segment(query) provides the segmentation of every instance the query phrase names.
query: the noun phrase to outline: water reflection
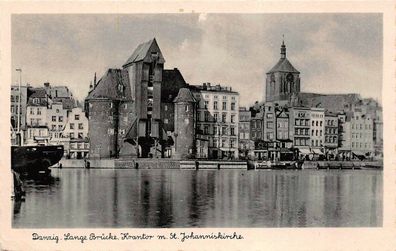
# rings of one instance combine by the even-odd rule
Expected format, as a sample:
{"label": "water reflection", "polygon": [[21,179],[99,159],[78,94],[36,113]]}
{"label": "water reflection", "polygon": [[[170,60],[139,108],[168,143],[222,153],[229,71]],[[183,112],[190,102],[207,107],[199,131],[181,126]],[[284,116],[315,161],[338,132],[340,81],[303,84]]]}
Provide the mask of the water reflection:
{"label": "water reflection", "polygon": [[62,169],[54,170],[48,182],[26,181],[26,201],[14,205],[13,227],[21,228],[64,227],[68,228],[79,227],[228,227],[327,227],[382,226],[382,171],[320,171],[316,170],[290,171],[256,171],[234,170],[209,171],[157,170],[85,170]]}

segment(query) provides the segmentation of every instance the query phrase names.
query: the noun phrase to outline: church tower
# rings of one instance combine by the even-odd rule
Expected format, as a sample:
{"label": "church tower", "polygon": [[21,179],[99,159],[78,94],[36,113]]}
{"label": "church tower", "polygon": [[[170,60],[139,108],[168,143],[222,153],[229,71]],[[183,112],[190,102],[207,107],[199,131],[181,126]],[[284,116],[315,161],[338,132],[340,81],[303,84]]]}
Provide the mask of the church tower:
{"label": "church tower", "polygon": [[283,40],[282,42],[281,49],[281,57],[277,63],[270,71],[266,73],[265,102],[274,101],[286,101],[290,100],[291,96],[300,92],[300,72],[294,68],[294,67],[289,61],[286,56],[286,47]]}

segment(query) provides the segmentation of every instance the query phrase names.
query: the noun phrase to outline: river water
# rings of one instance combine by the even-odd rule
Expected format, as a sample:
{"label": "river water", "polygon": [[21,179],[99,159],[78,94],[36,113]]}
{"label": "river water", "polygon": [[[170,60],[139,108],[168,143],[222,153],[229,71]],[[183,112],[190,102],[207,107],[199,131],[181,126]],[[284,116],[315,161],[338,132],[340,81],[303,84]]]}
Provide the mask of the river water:
{"label": "river water", "polygon": [[152,228],[165,227],[369,227],[382,226],[383,184],[383,172],[376,170],[301,170],[273,171],[259,170],[255,171],[237,170],[137,170],[53,169],[50,179],[42,181],[25,181],[26,200],[21,202],[13,202],[13,228],[116,228],[120,227],[137,228],[148,227]]}

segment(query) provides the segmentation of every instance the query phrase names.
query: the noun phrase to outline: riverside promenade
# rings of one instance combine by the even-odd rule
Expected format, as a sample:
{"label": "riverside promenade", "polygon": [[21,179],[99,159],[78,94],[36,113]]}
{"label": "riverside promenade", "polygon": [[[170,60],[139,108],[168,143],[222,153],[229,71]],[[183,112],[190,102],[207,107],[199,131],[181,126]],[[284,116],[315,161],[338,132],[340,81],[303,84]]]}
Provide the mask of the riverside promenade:
{"label": "riverside promenade", "polygon": [[[187,169],[191,170],[202,169],[212,169],[210,170],[219,169],[279,169],[279,167],[273,163],[269,165],[265,162],[258,163],[255,168],[248,167],[247,161],[208,160],[185,160],[163,159],[140,159],[90,159],[86,160],[68,159],[62,159],[54,168],[58,167],[67,168],[86,168],[88,163],[89,168],[100,169]],[[302,169],[382,169],[383,165],[382,161],[305,161],[302,165]],[[292,162],[285,162],[281,164],[289,164]]]}

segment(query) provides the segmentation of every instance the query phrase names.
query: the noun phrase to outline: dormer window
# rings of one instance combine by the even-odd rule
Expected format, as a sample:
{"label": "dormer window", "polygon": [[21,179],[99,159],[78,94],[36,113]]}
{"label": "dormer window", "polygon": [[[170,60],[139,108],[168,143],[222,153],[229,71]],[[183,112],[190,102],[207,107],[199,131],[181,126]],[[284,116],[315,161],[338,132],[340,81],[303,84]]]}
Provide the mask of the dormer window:
{"label": "dormer window", "polygon": [[34,98],[33,101],[34,104],[39,104],[40,102],[39,98]]}

